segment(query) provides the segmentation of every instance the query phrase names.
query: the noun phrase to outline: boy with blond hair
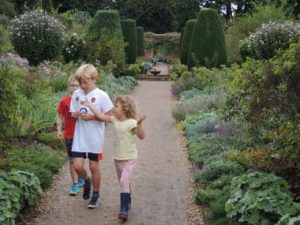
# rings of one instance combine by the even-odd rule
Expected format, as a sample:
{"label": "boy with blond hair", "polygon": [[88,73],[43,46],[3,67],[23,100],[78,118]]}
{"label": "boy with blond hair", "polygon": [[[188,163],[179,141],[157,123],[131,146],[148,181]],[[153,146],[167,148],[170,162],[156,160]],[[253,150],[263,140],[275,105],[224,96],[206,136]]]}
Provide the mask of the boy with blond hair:
{"label": "boy with blond hair", "polygon": [[[102,157],[103,145],[104,141],[105,125],[103,121],[96,120],[93,112],[86,106],[80,103],[85,100],[87,100],[91,102],[97,109],[107,115],[111,115],[113,107],[113,104],[107,93],[96,87],[96,81],[98,77],[98,73],[95,67],[90,64],[85,64],[80,66],[75,73],[76,78],[79,82],[80,88],[73,93],[71,101],[70,110],[73,117],[77,119],[72,149],[72,155],[74,159],[74,167],[77,173],[84,179],[85,183],[83,193],[83,199],[89,199],[88,208],[94,208],[98,207],[98,202],[100,198],[99,190],[100,192],[101,174],[98,166],[99,161]],[[84,166],[84,159],[89,158],[89,165],[92,177],[92,184],[90,179]],[[93,193],[90,199],[91,187],[93,185]]]}

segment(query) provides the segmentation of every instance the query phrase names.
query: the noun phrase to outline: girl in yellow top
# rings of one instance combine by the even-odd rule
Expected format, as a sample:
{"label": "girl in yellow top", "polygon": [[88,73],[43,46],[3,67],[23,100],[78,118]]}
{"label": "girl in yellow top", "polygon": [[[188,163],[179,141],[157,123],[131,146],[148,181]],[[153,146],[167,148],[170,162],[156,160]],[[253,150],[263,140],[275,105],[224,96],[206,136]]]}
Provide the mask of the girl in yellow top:
{"label": "girl in yellow top", "polygon": [[126,221],[128,216],[128,210],[130,206],[131,202],[130,185],[130,179],[134,170],[136,166],[137,152],[135,140],[135,135],[140,139],[144,139],[145,133],[143,128],[142,123],[146,116],[137,117],[137,112],[136,105],[133,99],[128,95],[122,95],[117,97],[114,101],[114,116],[106,115],[97,109],[92,103],[87,100],[81,102],[81,104],[88,106],[93,112],[97,118],[103,121],[109,122],[113,123],[116,132],[115,137],[116,140],[113,153],[113,157],[115,161],[115,166],[119,181],[120,185],[120,197],[121,203],[120,212],[118,216],[120,220]]}

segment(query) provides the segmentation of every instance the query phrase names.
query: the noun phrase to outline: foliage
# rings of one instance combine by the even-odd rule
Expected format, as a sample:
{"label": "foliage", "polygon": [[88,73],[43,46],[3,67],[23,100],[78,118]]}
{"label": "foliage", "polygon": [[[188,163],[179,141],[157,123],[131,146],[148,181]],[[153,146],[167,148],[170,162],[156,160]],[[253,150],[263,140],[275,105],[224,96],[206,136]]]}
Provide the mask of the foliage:
{"label": "foliage", "polygon": [[100,44],[105,43],[113,37],[122,38],[122,32],[120,23],[120,19],[118,11],[112,10],[98,10],[95,15],[89,27],[89,30],[91,37],[92,40],[96,40],[102,43]]}
{"label": "foliage", "polygon": [[182,39],[182,41],[180,45],[180,60],[182,64],[187,65],[188,54],[190,42],[192,37],[194,27],[197,21],[198,20],[192,19],[190,20],[188,20],[185,27],[184,32]]}
{"label": "foliage", "polygon": [[17,123],[16,119],[17,115],[17,110],[12,110],[11,106],[16,106],[23,97],[21,83],[22,78],[24,75],[24,70],[21,69],[19,70],[14,69],[14,65],[8,60],[3,57],[0,62],[1,66],[0,67],[0,121],[2,128],[0,132],[0,143],[5,141],[9,141],[13,137],[14,133],[14,129]]}
{"label": "foliage", "polygon": [[225,208],[227,215],[234,223],[241,224],[251,224],[255,225],[260,224],[275,224],[284,214],[297,215],[297,210],[296,205],[292,200],[292,196],[288,188],[288,186],[285,180],[272,174],[268,174],[260,172],[253,172],[233,178],[230,189],[230,198],[226,203]]}
{"label": "foliage", "polygon": [[136,21],[132,19],[128,19],[121,21],[121,26],[124,38],[124,41],[126,45],[125,49],[126,61],[128,64],[132,64],[135,63],[137,56],[137,40],[136,25]]}
{"label": "foliage", "polygon": [[144,28],[140,26],[138,26],[136,27],[137,39],[137,56],[143,56],[144,54]]}
{"label": "foliage", "polygon": [[5,16],[12,17],[16,15],[15,5],[14,7],[14,5],[11,1],[7,0],[2,0],[0,6],[0,14],[7,15]]}
{"label": "foliage", "polygon": [[65,46],[62,53],[64,57],[64,58],[67,63],[71,61],[77,61],[81,59],[85,59],[87,56],[86,57],[87,51],[87,44],[85,40],[80,36],[76,33],[73,33],[68,35],[67,34],[66,39]]}
{"label": "foliage", "polygon": [[56,150],[64,150],[65,148],[65,144],[63,140],[57,138],[56,132],[43,132],[39,134],[38,135],[38,140],[46,145],[51,147],[52,148]]}
{"label": "foliage", "polygon": [[0,53],[5,53],[12,50],[13,49],[10,42],[8,32],[0,23]]}
{"label": "foliage", "polygon": [[[300,28],[300,24],[296,23],[288,22],[281,23],[277,22],[269,22],[261,25],[254,33],[250,35],[248,40],[244,42],[241,48],[246,49],[241,52],[242,57],[245,59],[247,56],[260,59],[268,59],[273,57],[278,49],[284,50],[288,48],[290,41],[296,42],[297,38],[297,33]],[[243,47],[244,44],[248,47]]]}
{"label": "foliage", "polygon": [[60,55],[63,48],[64,42],[64,28],[60,22],[55,18],[49,15],[45,12],[41,10],[37,10],[35,11],[27,12],[12,20],[10,28],[10,31],[12,43],[17,53],[29,60],[31,64],[36,65],[45,60],[51,60],[56,58]]}
{"label": "foliage", "polygon": [[[215,109],[216,107],[216,103],[220,96],[214,95],[199,94],[198,92],[198,95],[196,95],[190,98],[186,99],[183,100],[176,104],[177,105],[173,108],[172,113],[173,116],[176,120],[181,121],[185,119],[188,115],[198,114],[200,111],[203,112],[207,112]],[[183,91],[182,94],[184,94]]]}
{"label": "foliage", "polygon": [[87,36],[89,52],[88,53],[88,60],[93,61],[99,60],[102,65],[106,65],[110,61],[117,65],[117,69],[119,72],[122,71],[125,66],[125,46],[123,38],[119,15],[117,11],[113,10],[98,10],[93,19],[89,27],[89,31]]}
{"label": "foliage", "polygon": [[[278,5],[273,1],[269,1],[265,4],[264,2],[258,2],[253,5],[253,11],[243,14],[238,14],[238,16],[228,23],[228,26],[225,32],[226,43],[227,47],[228,58],[229,62],[240,62],[242,61],[241,57],[239,53],[241,48],[237,44],[239,41],[244,39],[250,35],[250,33],[254,32],[261,24],[266,23],[270,21],[284,21],[292,19],[292,15],[290,12],[290,7],[286,7],[283,5]],[[247,47],[244,44],[243,47]]]}
{"label": "foliage", "polygon": [[296,67],[296,45],[292,45],[287,51],[280,51],[273,59],[266,61],[257,61],[249,59],[244,63],[240,69],[238,68],[235,69],[235,78],[232,83],[233,87],[232,91],[226,103],[226,110],[225,115],[232,117],[233,115],[237,115],[249,122],[252,128],[256,130],[254,134],[259,135],[256,128],[276,128],[283,121],[291,120],[293,121],[297,120],[297,114],[299,111],[299,89],[299,76],[297,75],[298,67]]}
{"label": "foliage", "polygon": [[198,16],[197,22],[194,27],[193,35],[192,36],[188,54],[187,61],[189,68],[201,65],[209,67],[217,67],[222,64],[226,64],[227,58],[223,28],[219,16],[215,10],[211,9],[204,9],[206,10],[201,10]]}
{"label": "foliage", "polygon": [[219,178],[224,175],[239,175],[243,173],[245,171],[244,170],[239,164],[229,161],[224,160],[220,160],[220,161],[213,162],[211,163],[200,172],[199,173],[197,176],[197,178],[204,182],[207,182],[215,180]]}
{"label": "foliage", "polygon": [[13,171],[6,173],[2,170],[0,173],[0,191],[1,195],[0,200],[0,221],[2,225],[10,224],[14,224],[15,219],[19,213],[20,209],[26,205],[34,206],[38,198],[41,193],[40,183],[37,177],[33,174],[28,172],[22,171]]}
{"label": "foliage", "polygon": [[62,158],[61,153],[55,152],[50,152],[49,149],[44,146],[40,145],[33,145],[27,147],[23,149],[17,149],[17,148],[6,151],[6,157],[9,163],[9,167],[19,170],[24,170],[29,171],[35,174],[39,179],[42,187],[44,188],[48,187],[51,183],[53,174],[58,173],[59,170],[62,164]]}

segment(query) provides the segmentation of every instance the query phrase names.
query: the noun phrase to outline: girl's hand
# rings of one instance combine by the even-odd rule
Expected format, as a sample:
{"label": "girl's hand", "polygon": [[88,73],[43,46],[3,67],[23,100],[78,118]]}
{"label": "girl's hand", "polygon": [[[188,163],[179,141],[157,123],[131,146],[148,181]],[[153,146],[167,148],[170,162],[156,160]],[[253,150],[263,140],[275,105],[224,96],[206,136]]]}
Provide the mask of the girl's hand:
{"label": "girl's hand", "polygon": [[143,122],[142,121],[146,119],[146,117],[144,114],[143,116],[139,116],[137,120],[137,124],[139,125]]}
{"label": "girl's hand", "polygon": [[71,114],[72,116],[73,117],[77,119],[78,119],[81,114],[81,112],[74,112]]}

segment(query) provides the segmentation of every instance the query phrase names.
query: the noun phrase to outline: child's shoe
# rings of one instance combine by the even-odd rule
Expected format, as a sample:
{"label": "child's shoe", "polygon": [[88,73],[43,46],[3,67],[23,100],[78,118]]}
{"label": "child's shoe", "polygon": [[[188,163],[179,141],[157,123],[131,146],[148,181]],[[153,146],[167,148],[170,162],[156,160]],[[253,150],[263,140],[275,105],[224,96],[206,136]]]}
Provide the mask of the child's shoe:
{"label": "child's shoe", "polygon": [[90,198],[91,186],[91,179],[89,178],[86,180],[85,181],[83,193],[83,199],[86,200]]}
{"label": "child's shoe", "polygon": [[72,196],[74,196],[78,194],[79,192],[79,187],[78,183],[74,183],[71,187],[69,194]]}
{"label": "child's shoe", "polygon": [[78,182],[80,189],[82,186],[83,188],[85,183],[83,178],[79,176],[78,177]]}
{"label": "child's shoe", "polygon": [[130,194],[128,193],[120,193],[120,197],[121,203],[120,212],[118,216],[118,217],[121,221],[126,222],[128,218],[128,207],[130,199]]}
{"label": "child's shoe", "polygon": [[98,207],[99,205],[99,196],[100,198],[99,192],[94,192],[88,205],[88,208],[93,209]]}

